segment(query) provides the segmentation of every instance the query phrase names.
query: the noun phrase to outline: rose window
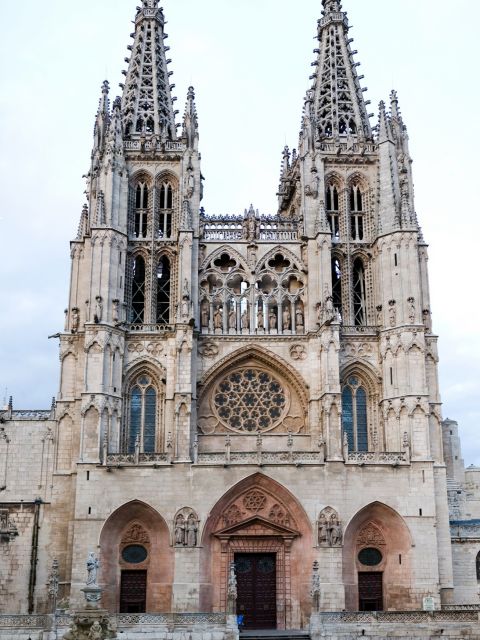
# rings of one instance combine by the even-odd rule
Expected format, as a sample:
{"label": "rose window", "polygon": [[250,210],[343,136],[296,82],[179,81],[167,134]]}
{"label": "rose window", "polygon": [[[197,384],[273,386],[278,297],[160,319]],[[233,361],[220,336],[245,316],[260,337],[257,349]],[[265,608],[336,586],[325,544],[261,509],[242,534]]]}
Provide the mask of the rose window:
{"label": "rose window", "polygon": [[263,431],[273,428],[285,415],[289,404],[286,390],[282,386],[280,382],[269,373],[261,370],[249,368],[233,372],[221,381],[216,387],[213,397],[213,404],[216,412],[221,421],[229,428],[243,432],[252,432]]}

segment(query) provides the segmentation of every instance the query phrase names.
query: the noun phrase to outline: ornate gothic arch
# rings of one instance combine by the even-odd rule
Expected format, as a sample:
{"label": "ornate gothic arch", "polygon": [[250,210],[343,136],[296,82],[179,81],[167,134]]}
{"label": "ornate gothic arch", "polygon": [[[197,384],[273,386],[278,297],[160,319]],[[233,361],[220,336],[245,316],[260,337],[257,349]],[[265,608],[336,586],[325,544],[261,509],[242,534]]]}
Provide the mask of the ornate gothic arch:
{"label": "ornate gothic arch", "polygon": [[282,255],[290,260],[292,270],[295,265],[299,271],[305,272],[306,274],[308,270],[301,257],[297,257],[294,253],[285,247],[280,245],[279,245],[268,251],[268,252],[258,259],[255,268],[255,272],[258,274],[262,269],[263,265],[268,263],[269,259],[270,260],[278,254],[282,254]]}
{"label": "ornate gothic arch", "polygon": [[[373,502],[360,509],[350,520],[345,528],[343,555],[343,580],[345,587],[347,611],[359,610],[358,593],[358,575],[363,572],[378,571],[383,574],[384,610],[406,610],[420,607],[421,602],[417,602],[418,596],[410,591],[413,580],[412,551],[413,538],[405,521],[395,509],[381,502]],[[358,553],[363,549],[376,549],[380,554],[376,565],[363,565]]]}
{"label": "ornate gothic arch", "polygon": [[223,245],[205,257],[200,267],[200,271],[205,271],[209,265],[209,264],[214,262],[217,258],[223,254],[228,254],[233,257],[237,260],[238,264],[245,272],[247,275],[250,271],[246,259],[236,250],[232,246],[228,245]]}
{"label": "ornate gothic arch", "polygon": [[[301,578],[301,571],[292,571],[292,566],[311,567],[313,548],[313,537],[312,524],[299,501],[283,486],[262,473],[256,473],[233,485],[212,507],[202,534],[200,567],[201,577],[200,609],[205,610],[225,610],[229,564],[235,559],[235,553],[276,553],[277,587],[277,625],[279,629],[298,628],[301,618],[310,613],[309,581]],[[300,606],[294,610],[290,607],[290,600],[297,602]]]}
{"label": "ornate gothic arch", "polygon": [[125,564],[121,554],[122,549],[128,544],[140,544],[146,548],[148,555],[141,568],[147,571],[147,596],[146,609],[150,612],[166,612],[171,611],[174,568],[173,550],[170,544],[170,533],[165,519],[151,506],[139,500],[133,500],[117,508],[104,523],[99,538],[100,553],[102,560],[100,579],[104,585],[102,605],[112,612],[119,611],[121,576],[122,569],[131,569],[132,567]]}

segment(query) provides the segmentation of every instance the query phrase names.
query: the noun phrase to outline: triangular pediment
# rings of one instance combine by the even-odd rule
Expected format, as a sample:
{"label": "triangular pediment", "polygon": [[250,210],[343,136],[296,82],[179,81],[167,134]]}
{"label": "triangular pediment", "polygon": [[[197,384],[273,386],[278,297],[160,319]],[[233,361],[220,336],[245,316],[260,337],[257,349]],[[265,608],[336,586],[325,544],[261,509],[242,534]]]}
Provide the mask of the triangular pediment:
{"label": "triangular pediment", "polygon": [[214,535],[221,538],[227,537],[248,536],[273,536],[293,538],[301,535],[299,531],[281,524],[275,523],[260,516],[256,515],[248,519],[228,526],[214,533]]}

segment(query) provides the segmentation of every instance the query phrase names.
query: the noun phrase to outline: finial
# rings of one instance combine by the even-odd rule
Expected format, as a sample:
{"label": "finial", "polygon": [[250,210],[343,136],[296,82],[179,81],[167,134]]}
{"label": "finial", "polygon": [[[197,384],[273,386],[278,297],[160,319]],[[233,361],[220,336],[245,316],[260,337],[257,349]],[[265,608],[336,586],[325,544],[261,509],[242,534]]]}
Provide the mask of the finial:
{"label": "finial", "polygon": [[188,88],[187,99],[190,100],[195,100],[195,93],[193,85]]}
{"label": "finial", "polygon": [[108,95],[109,93],[110,88],[108,80],[105,80],[102,85],[102,93]]}
{"label": "finial", "polygon": [[342,8],[340,0],[322,0],[323,8],[324,6],[325,13],[334,12],[339,12],[343,9]]}

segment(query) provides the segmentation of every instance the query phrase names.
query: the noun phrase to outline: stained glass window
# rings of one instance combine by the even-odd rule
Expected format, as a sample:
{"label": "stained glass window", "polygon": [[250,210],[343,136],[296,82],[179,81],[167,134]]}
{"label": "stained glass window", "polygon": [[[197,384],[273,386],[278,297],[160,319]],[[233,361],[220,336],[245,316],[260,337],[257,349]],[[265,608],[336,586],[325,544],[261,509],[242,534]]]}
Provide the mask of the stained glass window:
{"label": "stained glass window", "polygon": [[349,449],[351,451],[368,451],[368,430],[367,407],[367,394],[357,377],[351,376],[348,380],[342,391],[342,422],[343,432],[347,434]]}
{"label": "stained glass window", "polygon": [[269,373],[252,368],[247,368],[230,374],[219,383],[214,392],[213,401],[215,409],[220,420],[230,428],[244,432],[264,431],[273,427],[283,418],[288,407],[287,395],[280,382]]}
{"label": "stained glass window", "polygon": [[141,450],[145,453],[154,453],[156,442],[157,406],[157,392],[152,385],[152,381],[150,377],[146,375],[142,375],[137,378],[135,386],[131,389],[129,400],[130,404],[129,411],[129,422],[127,444],[128,452],[134,454],[137,437]]}
{"label": "stained glass window", "polygon": [[383,558],[382,553],[378,549],[374,548],[365,548],[360,551],[358,555],[358,559],[360,563],[366,566],[377,566],[382,562]]}
{"label": "stained glass window", "polygon": [[126,562],[133,564],[138,564],[143,562],[147,559],[148,555],[147,551],[144,546],[138,545],[127,545],[122,551],[122,559]]}

